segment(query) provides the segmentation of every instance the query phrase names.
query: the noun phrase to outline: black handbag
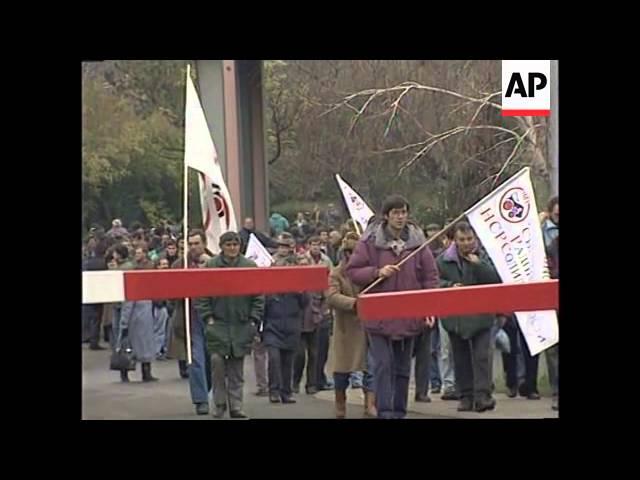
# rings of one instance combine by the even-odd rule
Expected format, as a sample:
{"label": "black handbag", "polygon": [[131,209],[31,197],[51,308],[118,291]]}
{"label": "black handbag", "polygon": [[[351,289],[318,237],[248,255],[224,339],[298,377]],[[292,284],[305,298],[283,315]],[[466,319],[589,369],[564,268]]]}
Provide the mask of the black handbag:
{"label": "black handbag", "polygon": [[136,360],[128,338],[124,338],[121,343],[121,347],[112,353],[110,360],[110,370],[125,370],[130,371],[136,369]]}

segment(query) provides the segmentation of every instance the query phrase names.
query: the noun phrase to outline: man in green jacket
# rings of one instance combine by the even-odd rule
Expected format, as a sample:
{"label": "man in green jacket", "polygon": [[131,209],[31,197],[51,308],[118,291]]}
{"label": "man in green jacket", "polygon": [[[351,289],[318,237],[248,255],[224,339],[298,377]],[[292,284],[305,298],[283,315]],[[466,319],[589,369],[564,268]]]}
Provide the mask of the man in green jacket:
{"label": "man in green jacket", "polygon": [[[443,328],[449,333],[454,359],[455,379],[461,395],[458,411],[475,411],[480,412],[495,409],[495,401],[491,396],[491,378],[490,357],[491,329],[496,320],[493,314],[471,315],[447,317],[442,319]],[[478,253],[478,242],[471,226],[464,220],[454,226],[454,242],[438,257],[437,262],[440,274],[440,285],[445,288],[497,283],[502,282],[491,261],[486,257],[482,258]]]}
{"label": "man in green jacket", "polygon": [[[211,354],[212,375],[216,418],[222,418],[229,404],[230,418],[248,418],[242,410],[244,375],[244,357],[251,353],[251,347],[262,319],[264,307],[264,295],[249,295],[247,296],[217,297],[200,297],[195,302],[195,308],[204,323],[208,350]],[[237,232],[226,232],[220,238],[219,243],[222,253],[206,261],[206,268],[235,268],[258,267],[255,263],[240,253],[241,241]]]}

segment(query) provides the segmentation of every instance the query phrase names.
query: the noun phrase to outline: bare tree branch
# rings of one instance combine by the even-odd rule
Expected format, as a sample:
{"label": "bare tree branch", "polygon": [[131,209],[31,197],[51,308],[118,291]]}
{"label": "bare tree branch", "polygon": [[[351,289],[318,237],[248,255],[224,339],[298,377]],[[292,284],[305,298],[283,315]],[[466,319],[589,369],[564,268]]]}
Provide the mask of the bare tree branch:
{"label": "bare tree branch", "polygon": [[417,124],[420,129],[428,135],[430,136],[434,136],[435,134],[426,129],[418,119],[409,111],[401,106],[399,106],[399,109],[410,117]]}
{"label": "bare tree branch", "polygon": [[[502,106],[488,100],[497,94],[492,94],[488,97],[474,98],[446,89],[424,85],[414,82],[404,82],[393,87],[378,89],[368,89],[357,92],[347,96],[341,102],[334,104],[331,108],[320,115],[321,117],[341,107],[355,98],[365,96],[369,96],[369,100],[364,104],[368,106],[372,98],[382,94],[397,91],[407,91],[412,89],[429,91],[442,93],[475,103],[480,103],[502,110]],[[363,113],[366,107],[360,110]]]}
{"label": "bare tree branch", "polygon": [[485,107],[491,98],[498,95],[501,95],[501,91],[497,91],[492,94],[485,97],[485,101],[480,105],[471,119],[468,125],[469,128],[473,123],[479,114],[483,107]]}
{"label": "bare tree branch", "polygon": [[[501,145],[516,140],[515,136],[504,140],[497,143],[491,147],[475,154],[463,161],[463,165],[464,164],[474,159],[474,158],[487,153],[494,150],[500,146]],[[482,163],[486,165],[486,162],[482,162]]]}
{"label": "bare tree branch", "polygon": [[424,141],[412,144],[407,145],[403,147],[388,149],[381,151],[377,151],[373,152],[374,154],[395,153],[405,151],[415,147],[422,146],[428,143],[431,139],[430,137],[429,139],[428,139]]}
{"label": "bare tree branch", "polygon": [[480,186],[493,178],[493,182],[491,188],[494,189],[501,175],[505,171],[512,159],[514,159],[517,152],[524,140],[529,135],[533,128],[529,128],[522,136],[519,136],[518,140],[511,153],[500,169],[496,174],[490,176],[482,182],[481,182]]}
{"label": "bare tree branch", "polygon": [[358,112],[352,121],[349,129],[348,133],[351,134],[356,125],[357,122],[368,106],[372,101],[375,97],[379,95],[379,92],[376,92],[370,96],[368,100],[364,103],[362,107]]}
{"label": "bare tree branch", "polygon": [[426,145],[426,146],[413,156],[409,161],[402,165],[397,175],[398,178],[419,159],[430,151],[436,144],[440,143],[450,137],[469,130],[480,129],[490,129],[497,130],[508,133],[516,138],[520,138],[517,132],[501,127],[489,125],[482,125],[478,126],[464,127],[459,126],[435,136],[428,140],[422,143]]}
{"label": "bare tree branch", "polygon": [[392,104],[393,110],[392,114],[388,122],[382,137],[386,137],[388,133],[394,119],[397,113],[398,108],[401,100],[413,87],[410,86],[406,88]]}

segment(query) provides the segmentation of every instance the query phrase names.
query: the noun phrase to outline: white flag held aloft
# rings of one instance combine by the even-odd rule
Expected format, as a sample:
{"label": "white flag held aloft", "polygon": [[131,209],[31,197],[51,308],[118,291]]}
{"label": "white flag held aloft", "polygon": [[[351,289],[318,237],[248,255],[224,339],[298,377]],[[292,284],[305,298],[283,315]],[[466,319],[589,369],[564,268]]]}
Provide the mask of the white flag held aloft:
{"label": "white flag held aloft", "polygon": [[217,158],[217,153],[206,120],[205,116],[191,77],[187,74],[186,106],[185,119],[185,161],[186,165],[198,171],[199,187],[204,229],[207,237],[207,248],[214,253],[219,253],[219,239],[222,234],[228,231],[237,231],[237,226],[235,213],[227,187],[224,181],[221,168]]}
{"label": "white flag held aloft", "polygon": [[255,235],[256,234],[251,233],[249,239],[247,249],[245,255],[247,258],[252,260],[260,267],[268,267],[272,265],[273,259],[271,255],[268,251],[260,241]]}
{"label": "white flag held aloft", "polygon": [[359,224],[362,232],[365,230],[371,217],[373,217],[374,213],[371,209],[357,193],[343,180],[339,174],[336,174],[336,179],[340,187],[346,205],[353,220]]}
{"label": "white flag held aloft", "polygon": [[[483,245],[490,256],[501,278],[504,283],[519,283],[548,280],[549,274],[542,233],[529,168],[525,168],[466,212],[470,222]],[[559,342],[559,332],[556,311],[551,311],[516,312],[517,319],[531,353],[534,356]]]}

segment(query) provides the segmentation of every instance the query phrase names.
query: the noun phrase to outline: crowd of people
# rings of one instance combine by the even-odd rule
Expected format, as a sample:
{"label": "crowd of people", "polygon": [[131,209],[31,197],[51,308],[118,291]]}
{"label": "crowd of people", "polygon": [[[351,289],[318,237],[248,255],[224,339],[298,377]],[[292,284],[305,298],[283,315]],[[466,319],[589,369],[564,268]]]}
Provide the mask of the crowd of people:
{"label": "crowd of people", "polygon": [[[299,212],[292,221],[277,213],[270,215],[270,232],[257,232],[252,218],[245,218],[240,232],[227,232],[220,237],[218,256],[208,250],[205,232],[193,228],[184,240],[179,227],[166,222],[150,230],[137,223],[125,228],[117,218],[108,231],[95,224],[83,242],[83,270],[112,270],[184,268],[184,248],[187,240],[187,268],[257,267],[245,254],[252,232],[270,252],[276,266],[324,265],[330,270],[329,289],[317,292],[198,298],[189,300],[192,362],[187,366],[184,299],[126,301],[119,304],[83,304],[83,342],[92,350],[102,350],[101,337],[115,353],[129,347],[141,368],[142,382],[154,382],[151,366],[154,361],[178,360],[178,376],[188,379],[192,402],[198,415],[206,415],[212,410],[215,417],[247,418],[243,410],[244,356],[253,356],[257,390],[253,393],[274,403],[293,404],[304,380],[304,392],[311,396],[322,390],[335,390],[335,418],[346,418],[346,392],[349,387],[364,389],[364,417],[405,418],[413,360],[416,402],[431,402],[431,395],[440,395],[443,400],[459,400],[458,410],[481,412],[495,408],[493,360],[495,347],[501,351],[508,397],[521,396],[533,401],[540,398],[537,386],[539,356],[531,356],[514,315],[480,315],[437,318],[394,319],[361,322],[358,317],[356,298],[363,289],[380,279],[370,293],[501,283],[497,272],[468,222],[459,222],[400,267],[395,266],[442,229],[437,223],[422,227],[409,220],[410,203],[400,195],[387,197],[378,215],[372,219],[364,232],[358,232],[352,220],[343,222],[339,211],[331,204],[324,215]],[[559,278],[559,204],[556,196],[540,218],[552,278]],[[558,345],[545,351],[553,396],[552,409],[559,410]],[[326,371],[330,347],[333,352],[333,372]],[[119,369],[121,381],[128,382],[130,369]],[[214,406],[210,410],[209,397],[211,390]]]}

